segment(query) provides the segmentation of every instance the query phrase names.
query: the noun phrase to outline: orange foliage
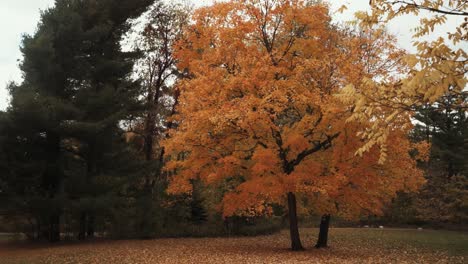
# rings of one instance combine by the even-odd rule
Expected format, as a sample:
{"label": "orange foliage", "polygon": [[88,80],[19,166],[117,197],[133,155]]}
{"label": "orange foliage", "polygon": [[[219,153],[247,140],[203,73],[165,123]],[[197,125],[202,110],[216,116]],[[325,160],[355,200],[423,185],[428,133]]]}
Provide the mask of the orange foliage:
{"label": "orange foliage", "polygon": [[[388,146],[374,144],[364,155],[357,157],[354,152],[364,143],[355,134],[363,128],[372,126],[372,122],[345,122],[351,115],[352,108],[337,96],[346,85],[360,83],[365,79],[389,77],[402,53],[389,43],[384,58],[366,48],[385,45],[379,39],[355,34],[339,29],[332,25],[327,6],[299,0],[279,0],[273,1],[244,0],[219,3],[198,9],[193,16],[194,23],[186,29],[183,40],[178,43],[176,55],[180,68],[189,72],[191,77],[179,82],[181,94],[177,117],[178,127],[164,143],[169,161],[165,169],[175,172],[169,187],[169,193],[191,192],[190,179],[201,179],[210,184],[221,183],[229,178],[238,178],[240,184],[233,189],[226,190],[222,206],[224,215],[254,215],[271,213],[270,204],[284,204],[287,192],[297,193],[304,197],[317,212],[339,213],[349,217],[368,212],[378,213],[383,203],[400,190],[414,190],[421,182],[422,176],[408,153],[412,146],[405,137],[405,131],[397,127],[387,137],[393,143]],[[379,165],[380,148],[387,148],[387,163]],[[402,124],[409,123],[409,116],[400,119]]]}
{"label": "orange foliage", "polygon": [[[390,135],[389,140],[387,161],[383,164],[379,164],[379,157],[380,149],[375,146],[369,151],[357,158],[353,153],[363,143],[354,135],[361,127],[349,125],[334,143],[334,147],[322,154],[327,165],[318,176],[311,177],[308,183],[312,186],[322,186],[322,191],[311,195],[309,189],[305,191],[311,207],[322,213],[329,213],[347,218],[353,218],[361,215],[376,214],[381,214],[383,205],[394,197],[398,191],[416,191],[424,182],[423,171],[417,168],[416,160],[410,156],[410,152],[414,147],[407,138],[405,131],[397,130]],[[420,153],[421,157],[426,154]],[[303,183],[304,188],[308,186]]]}

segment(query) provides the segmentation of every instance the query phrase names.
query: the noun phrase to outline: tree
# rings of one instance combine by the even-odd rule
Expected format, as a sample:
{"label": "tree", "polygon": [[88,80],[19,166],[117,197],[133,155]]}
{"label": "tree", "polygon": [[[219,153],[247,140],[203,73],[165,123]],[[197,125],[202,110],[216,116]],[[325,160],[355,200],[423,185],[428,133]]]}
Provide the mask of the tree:
{"label": "tree", "polygon": [[155,203],[162,203],[163,193],[160,189],[166,188],[167,182],[161,171],[163,162],[164,150],[158,143],[167,136],[167,130],[175,125],[169,119],[174,112],[178,99],[178,91],[174,86],[175,80],[183,75],[176,67],[176,60],[173,55],[173,47],[175,43],[181,36],[182,29],[188,22],[189,8],[183,4],[156,2],[144,16],[144,21],[136,21],[144,24],[142,28],[137,22],[136,39],[134,43],[135,49],[141,52],[143,56],[135,63],[135,70],[142,81],[142,90],[140,94],[141,108],[129,122],[128,127],[128,135],[132,135],[132,142],[138,142],[137,147],[146,163],[144,175],[138,185],[138,199],[137,206],[141,206],[142,217],[136,217],[141,220],[142,235],[147,237],[149,233],[154,233]]}
{"label": "tree", "polygon": [[331,215],[329,214],[325,214],[321,216],[321,218],[319,230],[319,235],[315,248],[321,248],[328,247],[328,232],[330,223]]}
{"label": "tree", "polygon": [[[323,214],[321,219],[319,236],[316,247],[327,247],[327,241],[328,229],[331,215],[335,215],[345,219],[356,219],[363,216],[374,215],[382,215],[385,208],[399,192],[414,192],[424,184],[424,171],[417,166],[417,161],[423,161],[427,159],[429,146],[426,142],[413,143],[407,138],[408,130],[397,130],[392,132],[388,140],[395,143],[388,146],[386,162],[382,164],[379,160],[380,149],[376,145],[360,157],[355,157],[355,150],[361,146],[362,142],[359,137],[353,136],[360,130],[359,126],[349,124],[344,131],[345,136],[340,136],[335,142],[333,147],[323,153],[319,160],[322,165],[322,171],[317,174],[322,177],[308,177],[312,187],[306,190],[307,198],[306,205],[314,211]],[[317,186],[321,186],[317,191]]]}
{"label": "tree", "polygon": [[467,220],[467,213],[466,200],[467,194],[466,190],[468,169],[466,162],[468,158],[468,147],[466,139],[468,136],[468,116],[466,111],[461,105],[465,104],[468,97],[463,94],[455,97],[452,93],[442,97],[436,104],[421,107],[415,116],[418,123],[413,133],[414,140],[429,140],[432,144],[429,162],[425,167],[427,182],[417,196],[413,197],[413,201],[417,216],[422,221],[437,224],[445,223],[460,224]]}
{"label": "tree", "polygon": [[[302,47],[299,51],[297,42],[305,41],[310,47],[318,42],[313,36],[325,42],[330,36],[327,29],[329,19],[324,6],[315,6],[305,7],[296,1],[292,7],[282,2],[270,2],[242,1],[216,5],[211,8],[201,9],[195,16],[196,24],[187,34],[185,43],[181,43],[181,49],[178,53],[181,67],[186,68],[195,78],[183,82],[181,89],[184,89],[185,95],[192,94],[190,100],[183,100],[184,107],[179,109],[181,115],[190,116],[190,126],[187,118],[179,121],[181,127],[176,131],[182,136],[172,136],[172,142],[191,144],[189,159],[183,160],[185,170],[178,173],[180,177],[175,179],[172,185],[172,192],[191,187],[184,182],[191,177],[198,175],[202,178],[214,180],[229,175],[246,177],[249,172],[248,168],[230,172],[222,171],[221,165],[228,169],[230,164],[235,164],[250,157],[259,164],[253,168],[259,175],[263,172],[272,176],[267,178],[257,177],[257,181],[270,180],[279,183],[280,175],[289,176],[306,157],[327,147],[338,134],[327,130],[330,119],[329,113],[320,109],[321,104],[333,99],[325,89],[330,87],[324,87],[324,99],[312,94],[308,86],[287,79],[315,74],[309,69],[303,71],[301,76],[294,76],[296,67],[302,66],[300,60],[295,60],[295,56],[304,56],[312,61],[314,54]],[[302,249],[297,226],[296,211],[296,197],[293,188],[282,190],[276,190],[276,196],[270,198],[268,202],[280,199],[286,193],[288,198],[292,246],[294,250]],[[288,127],[294,124],[301,130],[309,130],[309,124],[317,123],[318,132],[309,131],[311,142],[301,141],[301,136],[289,131]],[[233,215],[237,208],[231,208],[225,204],[224,215]],[[320,105],[316,109],[305,100],[316,99]],[[318,53],[333,48],[317,44]],[[260,162],[271,157],[272,169]],[[216,89],[220,93],[213,97],[213,89],[216,85],[227,89]],[[220,166],[210,163],[206,164],[210,159],[217,160]],[[285,100],[297,101],[297,104],[285,104]],[[294,142],[294,151],[285,150]],[[252,205],[245,198],[246,209]],[[260,206],[254,213],[267,209]],[[332,65],[326,69],[333,75]],[[243,200],[232,197],[224,200]],[[201,134],[195,134],[195,131],[205,131]],[[303,14],[297,11],[304,7]],[[220,147],[212,146],[217,141]],[[313,82],[314,78],[310,75],[309,80]],[[285,92],[289,98],[284,100]],[[173,146],[166,145],[173,151]]]}
{"label": "tree", "polygon": [[[131,79],[134,63],[139,56],[137,52],[126,52],[122,50],[120,43],[124,34],[128,32],[131,26],[128,20],[139,16],[152,4],[152,0],[118,2],[112,1],[100,1],[78,2],[66,5],[65,10],[69,10],[80,18],[73,33],[78,45],[78,57],[82,57],[80,63],[83,67],[75,82],[77,89],[73,99],[73,105],[79,110],[76,118],[69,120],[63,129],[69,136],[78,139],[82,144],[78,151],[86,165],[85,192],[80,195],[82,199],[98,199],[102,193],[96,192],[95,180],[106,173],[105,166],[106,158],[114,152],[118,152],[114,143],[116,138],[120,138],[123,132],[120,126],[120,122],[129,118],[133,112],[137,110],[140,85],[137,81]],[[82,240],[86,236],[93,237],[96,208],[84,208],[80,217],[80,229],[79,236]],[[97,14],[93,9],[100,10]]]}
{"label": "tree", "polygon": [[[429,0],[405,1],[370,0],[372,10],[370,14],[361,13],[357,16],[367,23],[387,22],[397,17],[408,14],[417,15],[421,13],[428,15],[422,18],[413,35],[414,45],[417,49],[417,54],[408,56],[407,59],[412,67],[410,74],[401,83],[401,90],[410,98],[413,105],[420,105],[426,103],[433,103],[445,95],[456,96],[463,92],[467,82],[466,75],[467,70],[466,65],[468,57],[462,45],[456,45],[468,38],[467,24],[468,14],[468,3],[462,0],[450,1],[435,1]],[[448,18],[455,17],[465,18],[460,24],[445,36],[441,36],[434,41],[425,41],[421,38],[432,33],[436,27],[445,23]]]}
{"label": "tree", "polygon": [[[36,33],[32,36],[25,36],[21,48],[24,58],[20,66],[25,80],[19,85],[10,85],[12,100],[7,112],[10,121],[9,140],[11,144],[17,143],[25,147],[17,149],[9,148],[8,152],[10,157],[8,166],[15,177],[28,177],[30,182],[16,182],[13,189],[20,197],[27,198],[25,194],[30,193],[35,198],[26,200],[26,208],[46,208],[44,216],[39,217],[38,224],[43,231],[39,231],[51,241],[60,240],[60,221],[66,202],[76,199],[84,199],[86,195],[95,196],[91,182],[99,174],[105,174],[104,160],[114,151],[115,143],[121,132],[119,126],[120,121],[126,118],[137,98],[138,83],[130,80],[130,76],[137,53],[122,52],[120,45],[121,36],[129,29],[128,19],[138,16],[151,4],[152,0],[124,1],[101,0],[71,1],[57,0],[54,7],[43,12]],[[83,193],[67,196],[68,171],[66,165],[71,157],[79,161],[80,169],[86,168],[81,175],[89,185]],[[81,228],[79,235],[82,239],[86,232],[92,237],[94,230],[94,216],[85,209],[81,215]],[[30,172],[24,171],[19,168],[27,168]]]}
{"label": "tree", "polygon": [[146,160],[161,159],[160,153],[154,154],[155,149],[159,146],[154,146],[154,143],[164,136],[164,132],[167,126],[167,117],[173,113],[174,106],[178,100],[177,93],[173,86],[176,78],[182,75],[178,70],[176,66],[176,60],[173,55],[173,48],[176,42],[180,39],[183,27],[188,23],[188,7],[181,4],[174,4],[156,3],[146,16],[143,30],[139,32],[135,45],[144,55],[137,63],[136,68],[143,82],[144,89],[143,93],[144,103],[143,120],[137,120],[137,125],[140,121],[144,127],[135,130],[138,134],[142,135],[144,140],[143,147],[144,156]]}
{"label": "tree", "polygon": [[[209,184],[226,181],[238,182],[225,192],[222,207],[224,216],[238,215],[249,216],[271,214],[271,205],[287,203],[290,226],[291,247],[294,251],[303,249],[299,234],[297,219],[298,206],[297,195],[311,199],[320,213],[335,213],[336,209],[328,210],[328,206],[338,200],[360,198],[347,204],[349,214],[364,201],[366,209],[378,210],[382,199],[372,203],[369,197],[380,197],[377,188],[385,197],[391,197],[395,189],[400,189],[404,178],[401,173],[392,178],[380,167],[368,173],[364,170],[378,165],[378,147],[368,148],[374,155],[366,155],[355,169],[353,162],[355,149],[349,150],[354,144],[337,143],[355,135],[355,128],[373,126],[371,119],[361,122],[345,122],[352,110],[337,96],[342,87],[350,83],[357,84],[374,76],[387,77],[393,65],[397,65],[401,52],[373,39],[342,31],[331,25],[327,7],[321,4],[313,4],[307,1],[252,1],[220,3],[197,10],[193,16],[194,22],[185,32],[184,37],[178,44],[176,55],[180,68],[187,71],[190,77],[178,83],[181,94],[176,120],[179,124],[164,144],[169,160],[165,170],[175,173],[168,190],[172,193],[191,192],[191,180],[200,179]],[[354,189],[353,184],[340,185],[352,172],[352,177],[359,177],[355,170],[369,174],[371,179],[355,192],[360,193],[368,187],[372,196],[356,194],[350,198],[348,193]],[[330,158],[330,153],[341,153],[334,149],[337,144],[351,161]],[[406,162],[408,145],[402,136],[403,145],[398,152]],[[408,126],[408,116],[400,115],[399,126]],[[367,68],[362,58],[374,61],[371,65],[383,67]],[[336,173],[334,165],[341,162],[344,172]],[[418,173],[413,182],[418,182],[420,178]],[[376,56],[381,50],[390,51]],[[375,30],[383,37],[383,30]],[[400,131],[395,125],[391,130]],[[358,138],[352,142],[362,143]],[[362,48],[366,43],[370,49]]]}
{"label": "tree", "polygon": [[413,133],[414,140],[426,140],[432,142],[431,159],[429,166],[432,166],[431,171],[444,174],[449,178],[458,174],[466,174],[468,169],[467,165],[465,161],[468,154],[468,147],[466,143],[468,123],[467,111],[462,106],[468,99],[468,94],[462,94],[455,96],[451,94],[447,94],[446,96],[442,97],[433,105],[426,105],[419,108],[414,117],[417,123]]}
{"label": "tree", "polygon": [[[346,92],[357,106],[354,112],[354,119],[359,120],[365,119],[375,110],[383,108],[387,109],[387,114],[377,117],[378,123],[374,129],[365,132],[365,136],[372,139],[361,149],[365,150],[378,141],[385,141],[386,128],[384,124],[387,124],[404,112],[412,112],[422,105],[435,103],[444,96],[449,95],[455,97],[466,93],[467,77],[466,79],[468,57],[466,51],[461,43],[468,38],[467,23],[468,15],[466,11],[468,7],[467,2],[462,0],[450,1],[434,1],[428,0],[406,1],[370,0],[371,11],[367,13],[361,12],[356,13],[357,21],[363,28],[371,28],[380,23],[386,23],[400,16],[409,14],[416,15],[423,13],[428,15],[421,18],[413,36],[414,46],[417,50],[416,54],[409,54],[404,58],[409,67],[408,73],[395,80],[383,80],[379,82],[363,83],[357,86],[349,86]],[[427,41],[422,38],[431,35],[436,27],[445,23],[449,17],[460,17],[464,19],[460,24],[445,36],[441,36],[433,41]],[[466,102],[461,102],[461,107],[466,108]]]}

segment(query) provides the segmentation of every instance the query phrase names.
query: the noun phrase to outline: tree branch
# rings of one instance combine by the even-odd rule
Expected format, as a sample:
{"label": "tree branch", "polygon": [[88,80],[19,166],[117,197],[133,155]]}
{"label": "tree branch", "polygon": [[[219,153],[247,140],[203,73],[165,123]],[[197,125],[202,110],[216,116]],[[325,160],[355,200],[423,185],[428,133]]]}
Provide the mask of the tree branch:
{"label": "tree branch", "polygon": [[341,132],[338,132],[331,136],[327,136],[327,139],[323,141],[318,144],[314,144],[314,147],[309,149],[305,150],[298,155],[294,161],[289,162],[291,171],[294,170],[294,167],[301,163],[305,158],[312,154],[321,150],[329,149],[327,148],[331,147],[331,145],[332,141],[339,136]]}
{"label": "tree branch", "polygon": [[415,2],[411,3],[409,3],[405,1],[394,1],[390,4],[394,5],[397,4],[402,4],[407,6],[403,8],[411,7],[409,8],[420,9],[425,10],[433,12],[438,13],[449,15],[455,15],[464,16],[468,16],[468,12],[455,10],[450,11],[434,8],[422,5]]}

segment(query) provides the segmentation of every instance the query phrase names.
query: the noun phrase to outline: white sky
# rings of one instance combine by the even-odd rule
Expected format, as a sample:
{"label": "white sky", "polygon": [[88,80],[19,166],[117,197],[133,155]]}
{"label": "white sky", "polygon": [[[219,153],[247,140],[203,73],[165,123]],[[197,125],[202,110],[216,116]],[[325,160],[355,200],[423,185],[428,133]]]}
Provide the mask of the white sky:
{"label": "white sky", "polygon": [[[21,82],[21,74],[18,65],[21,55],[19,48],[21,37],[24,33],[33,34],[40,17],[40,11],[53,6],[54,0],[0,0],[0,30],[1,34],[0,45],[0,110],[4,110],[8,103],[8,94],[5,88],[8,82],[12,81]],[[413,50],[411,43],[411,33],[410,29],[418,25],[418,18],[413,16],[405,16],[397,19],[388,26],[390,32],[397,36],[400,46],[409,50]],[[334,0],[330,0],[332,6],[332,10],[335,10],[343,4],[347,5],[349,9],[343,14],[337,14],[334,18],[338,21],[345,21],[351,19],[354,12],[368,8],[369,0],[350,0],[346,1]],[[445,32],[452,31],[457,25],[461,24],[461,17],[450,19],[445,25],[441,26],[432,34],[431,39],[445,34]],[[197,6],[208,4],[212,0],[190,0]],[[464,45],[468,50],[468,44],[465,43]]]}

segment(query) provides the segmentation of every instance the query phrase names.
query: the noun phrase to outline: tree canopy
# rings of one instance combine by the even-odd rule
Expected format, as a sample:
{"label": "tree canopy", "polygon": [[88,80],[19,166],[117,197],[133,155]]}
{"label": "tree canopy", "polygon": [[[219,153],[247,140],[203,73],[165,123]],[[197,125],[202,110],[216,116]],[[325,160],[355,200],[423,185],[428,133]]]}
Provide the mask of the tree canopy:
{"label": "tree canopy", "polygon": [[354,157],[362,141],[355,136],[359,128],[374,127],[372,120],[352,120],[353,107],[340,96],[344,86],[373,82],[375,78],[392,79],[391,74],[407,67],[401,60],[403,53],[392,44],[392,37],[380,29],[364,34],[355,33],[333,26],[326,5],[302,1],[231,1],[196,10],[193,26],[188,27],[176,53],[180,68],[189,72],[190,78],[180,81],[181,96],[176,119],[178,126],[165,143],[169,160],[165,169],[175,173],[169,188],[171,193],[190,192],[192,179],[201,179],[211,184],[227,181],[232,183],[224,195],[222,207],[224,216],[270,214],[272,204],[284,205],[287,195],[291,229],[292,249],[301,249],[296,220],[296,194],[303,194],[313,201],[317,213],[341,213],[348,216],[380,211],[383,202],[394,196],[398,190],[418,188],[422,181],[422,175],[408,153],[412,148],[404,133],[410,126],[408,115],[399,115],[398,124],[390,127],[388,137],[399,142],[391,151],[393,165],[381,166],[380,149],[373,145],[363,157]]}

